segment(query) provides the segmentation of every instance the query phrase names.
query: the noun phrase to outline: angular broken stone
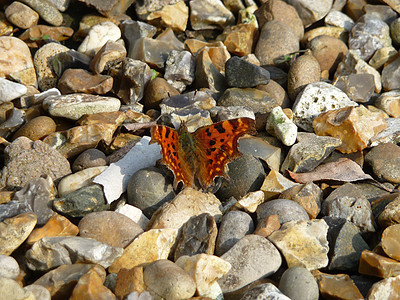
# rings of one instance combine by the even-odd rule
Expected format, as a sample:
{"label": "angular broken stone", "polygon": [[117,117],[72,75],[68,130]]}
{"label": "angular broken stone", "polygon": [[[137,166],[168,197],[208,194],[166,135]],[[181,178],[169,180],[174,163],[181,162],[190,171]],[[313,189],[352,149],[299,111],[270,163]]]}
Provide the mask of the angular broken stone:
{"label": "angular broken stone", "polygon": [[399,245],[400,237],[400,224],[395,224],[388,227],[383,231],[381,240],[382,248],[387,255],[392,258],[400,261],[400,243]]}
{"label": "angular broken stone", "polygon": [[195,78],[195,59],[193,55],[188,51],[183,50],[183,51],[172,50],[166,62],[164,77],[167,81],[169,83],[179,91],[182,92],[186,89],[186,86],[192,84]]}
{"label": "angular broken stone", "polygon": [[400,91],[398,90],[391,90],[393,91],[386,92],[379,95],[379,96],[375,101],[374,105],[385,112],[391,117],[398,118],[400,117]]}
{"label": "angular broken stone", "polygon": [[196,0],[190,2],[190,22],[194,30],[209,29],[222,29],[229,25],[233,24],[235,20],[234,16],[230,10],[228,10],[220,0]]}
{"label": "angular broken stone", "polygon": [[264,199],[265,201],[270,200],[276,198],[279,194],[292,187],[298,185],[297,183],[290,180],[285,177],[280,173],[272,169],[264,180],[261,190],[264,194]]}
{"label": "angular broken stone", "polygon": [[297,127],[284,113],[281,107],[279,106],[274,108],[273,108],[268,117],[267,122],[266,128],[267,132],[278,138],[283,144],[287,146],[291,146],[295,143],[297,136]]}
{"label": "angular broken stone", "polygon": [[347,94],[351,100],[359,103],[363,103],[368,102],[373,94],[374,90],[374,78],[372,74],[352,74],[348,75],[339,76],[334,85],[336,87],[337,87]]}
{"label": "angular broken stone", "polygon": [[400,275],[400,262],[391,258],[386,257],[373,252],[368,250],[364,250],[361,255],[358,272],[365,275],[375,276],[383,278],[386,278]]}

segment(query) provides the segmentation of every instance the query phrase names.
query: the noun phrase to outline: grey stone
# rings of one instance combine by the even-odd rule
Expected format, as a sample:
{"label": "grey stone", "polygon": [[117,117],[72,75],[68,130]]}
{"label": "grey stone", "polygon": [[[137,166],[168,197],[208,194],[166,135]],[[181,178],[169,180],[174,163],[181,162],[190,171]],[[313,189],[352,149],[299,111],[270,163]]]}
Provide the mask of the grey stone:
{"label": "grey stone", "polygon": [[259,300],[263,299],[280,300],[290,300],[290,298],[284,295],[274,284],[270,283],[264,283],[256,286],[247,291],[246,292],[241,299],[242,300]]}
{"label": "grey stone", "polygon": [[380,132],[372,138],[370,140],[370,147],[374,147],[380,144],[391,143],[396,144],[400,143],[400,118],[387,118],[385,120],[388,125],[388,127],[384,130]]}
{"label": "grey stone", "polygon": [[92,212],[101,211],[105,210],[109,207],[106,202],[102,189],[100,185],[95,184],[81,188],[53,201],[53,209],[59,213],[71,217],[82,217]]}
{"label": "grey stone", "polygon": [[0,205],[0,222],[4,221],[5,219],[13,217],[23,213],[26,213],[33,212],[31,207],[29,203],[26,201],[12,200],[4,204]]}
{"label": "grey stone", "polygon": [[335,83],[335,87],[339,88],[348,95],[351,100],[360,103],[364,103],[368,102],[373,94],[374,90],[374,78],[372,74],[349,74],[351,75],[339,76]]}
{"label": "grey stone", "polygon": [[106,244],[89,238],[64,236],[60,236],[56,237],[44,237],[34,244],[31,249],[26,252],[26,258],[28,267],[32,270],[38,270],[45,271],[65,264],[86,263],[91,263],[98,264],[107,269],[112,264],[114,260],[121,256],[123,252],[123,248],[116,247],[112,247]]}
{"label": "grey stone", "polygon": [[230,197],[234,197],[238,199],[250,192],[259,190],[264,180],[265,176],[265,172],[261,162],[256,158],[249,154],[243,153],[241,157],[228,164],[228,173],[230,180],[228,181],[223,178],[221,179],[222,183],[220,188],[216,194],[220,199],[229,199]]}
{"label": "grey stone", "polygon": [[3,103],[11,101],[24,95],[27,93],[27,89],[25,85],[13,82],[4,78],[0,78],[0,103]]}
{"label": "grey stone", "polygon": [[127,201],[128,203],[141,209],[146,217],[151,218],[152,215],[162,204],[171,200],[176,196],[171,181],[166,180],[166,174],[153,166],[149,168],[145,168],[140,170],[131,176],[127,188]]}
{"label": "grey stone", "polygon": [[198,110],[207,110],[216,107],[216,102],[210,94],[204,91],[197,91],[195,92],[190,92],[178,95],[174,95],[167,98],[163,99],[160,105],[162,115],[167,114],[178,111],[185,110],[189,111],[197,109]]}
{"label": "grey stone", "polygon": [[2,277],[11,279],[15,279],[19,276],[20,270],[18,263],[13,257],[6,255],[0,255],[0,278]]}
{"label": "grey stone", "polygon": [[[398,145],[390,143],[382,144],[375,147],[366,155],[365,159],[368,164],[372,166],[373,172],[378,179],[384,181],[388,181],[392,183],[400,183],[400,148]],[[386,155],[382,155],[383,152]]]}
{"label": "grey stone", "polygon": [[294,201],[285,199],[278,199],[274,200],[271,200],[264,203],[258,207],[256,211],[257,215],[257,220],[258,222],[263,219],[271,215],[277,214],[279,217],[279,221],[282,225],[287,222],[298,220],[309,220],[309,217],[307,213],[304,208]]}
{"label": "grey stone", "polygon": [[234,56],[226,61],[225,66],[225,75],[227,82],[230,87],[247,88],[255,87],[260,84],[268,84],[270,79],[270,75],[268,71],[261,67],[246,61],[238,56]]}
{"label": "grey stone", "polygon": [[0,136],[4,138],[8,138],[12,135],[11,134],[18,130],[25,122],[25,113],[22,109],[14,108],[13,108],[10,115],[9,116],[6,121],[2,122],[0,125]]}
{"label": "grey stone", "polygon": [[254,231],[254,224],[252,219],[250,215],[245,212],[241,211],[229,211],[223,216],[218,233],[216,244],[215,253],[217,256],[221,256],[235,245],[240,239]]}
{"label": "grey stone", "polygon": [[349,49],[354,50],[362,59],[367,60],[372,57],[372,56],[377,49],[382,48],[386,46],[390,46],[391,42],[389,26],[382,20],[372,15],[367,14],[358,19],[350,32],[349,41]]}
{"label": "grey stone", "polygon": [[329,0],[324,0],[316,2],[315,1],[301,0],[300,1],[296,0],[289,0],[288,3],[294,6],[299,15],[302,20],[305,27],[307,27],[326,16],[326,15],[330,10],[332,6],[333,1]]}
{"label": "grey stone", "polygon": [[332,10],[325,16],[324,20],[325,24],[329,25],[343,28],[347,31],[350,31],[354,25],[355,24],[353,20],[348,16],[344,13],[339,10]]}
{"label": "grey stone", "polygon": [[69,161],[57,151],[52,149],[46,144],[40,140],[36,141],[32,141],[25,137],[19,137],[6,147],[4,152],[5,156],[5,165],[2,171],[1,178],[1,187],[7,186],[22,187],[30,181],[47,173],[53,181],[71,173]]}
{"label": "grey stone", "polygon": [[72,170],[75,172],[81,171],[81,170],[93,167],[104,166],[108,165],[107,164],[106,155],[101,151],[95,148],[91,148],[91,149],[86,150],[79,155],[74,161],[72,165]]}
{"label": "grey stone", "polygon": [[398,58],[397,58],[392,61],[384,65],[384,67],[382,71],[382,85],[384,89],[384,90],[389,91],[393,90],[398,89],[400,88],[400,83],[399,85],[398,79],[400,75],[400,59]]}
{"label": "grey stone", "polygon": [[347,183],[337,188],[322,202],[321,213],[326,216],[342,218],[352,223],[358,227],[361,232],[374,232],[375,230],[371,206],[369,202],[353,183]]}
{"label": "grey stone", "polygon": [[63,21],[63,17],[54,4],[48,1],[34,0],[22,0],[19,2],[21,2],[28,5],[29,6],[38,13],[41,18],[48,23],[54,26],[59,26],[61,25]]}
{"label": "grey stone", "polygon": [[184,91],[188,85],[192,84],[195,78],[195,59],[193,55],[188,51],[182,51],[172,50],[166,62],[164,77],[167,81],[170,84],[180,92]]}
{"label": "grey stone", "polygon": [[124,20],[121,24],[122,35],[127,44],[128,52],[128,57],[132,57],[133,53],[130,52],[133,51],[136,41],[143,37],[147,37],[152,38],[156,33],[158,29],[154,26],[140,21],[128,20]]}
{"label": "grey stone", "polygon": [[222,1],[218,0],[195,0],[190,2],[190,21],[192,26],[194,30],[211,29],[223,29],[229,25],[233,25],[235,18],[231,11],[228,10],[224,5]]}
{"label": "grey stone", "polygon": [[32,285],[25,286],[24,289],[26,292],[30,292],[37,298],[35,299],[46,300],[51,300],[51,296],[49,291],[44,287],[40,285],[36,284],[30,284]]}
{"label": "grey stone", "polygon": [[[219,285],[224,293],[233,292],[262,277],[267,277],[275,273],[281,265],[282,261],[280,253],[272,243],[263,237],[256,235],[247,235],[240,240],[229,250],[220,257],[230,263],[232,267],[228,273],[225,276],[218,280]],[[246,256],[242,254],[246,252]]]}
{"label": "grey stone", "polygon": [[388,5],[374,5],[368,4],[363,7],[363,11],[367,14],[371,16],[376,17],[380,19],[389,25],[397,18],[397,13]]}
{"label": "grey stone", "polygon": [[318,285],[311,272],[305,268],[301,267],[290,267],[283,273],[279,283],[279,290],[291,299],[294,300],[301,300],[305,299],[310,300],[319,300],[319,290]]}

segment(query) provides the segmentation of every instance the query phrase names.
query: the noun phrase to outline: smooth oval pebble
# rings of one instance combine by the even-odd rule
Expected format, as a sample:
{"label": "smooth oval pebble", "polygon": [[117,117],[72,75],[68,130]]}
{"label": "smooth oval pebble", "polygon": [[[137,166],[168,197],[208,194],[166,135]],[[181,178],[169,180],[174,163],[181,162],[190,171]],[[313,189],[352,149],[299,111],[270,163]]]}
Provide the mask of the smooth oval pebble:
{"label": "smooth oval pebble", "polygon": [[294,300],[305,300],[303,299],[312,300],[319,300],[319,290],[318,285],[311,272],[305,268],[301,267],[291,267],[284,272],[279,283],[279,290],[291,299]]}
{"label": "smooth oval pebble", "polygon": [[159,296],[165,299],[186,299],[192,297],[196,290],[196,285],[192,277],[176,264],[166,259],[162,259],[154,262],[144,268],[143,274],[143,278],[147,288]]}
{"label": "smooth oval pebble", "polygon": [[111,211],[103,211],[101,212],[94,212],[89,214],[82,218],[78,225],[81,237],[92,238],[98,241],[106,243],[111,246],[116,247],[125,247],[129,245],[136,236],[143,232],[141,227],[129,218],[122,214]]}
{"label": "smooth oval pebble", "polygon": [[259,221],[262,219],[271,215],[277,214],[279,217],[279,223],[283,224],[290,221],[299,220],[309,220],[309,216],[303,207],[294,201],[285,199],[275,199],[277,200],[272,200],[265,203],[259,206],[256,211],[257,215],[257,220]]}
{"label": "smooth oval pebble", "polygon": [[0,277],[15,279],[17,278],[20,272],[20,270],[19,266],[17,262],[13,257],[5,255],[0,255]]}
{"label": "smooth oval pebble", "polygon": [[101,151],[95,148],[91,148],[86,150],[79,155],[74,161],[72,165],[72,168],[73,172],[77,172],[82,170],[85,169],[93,167],[106,166],[107,164],[106,155]]}
{"label": "smooth oval pebble", "polygon": [[25,136],[31,140],[38,140],[56,131],[56,124],[53,119],[47,116],[40,116],[31,120],[21,127],[13,136],[13,140],[21,136]]}

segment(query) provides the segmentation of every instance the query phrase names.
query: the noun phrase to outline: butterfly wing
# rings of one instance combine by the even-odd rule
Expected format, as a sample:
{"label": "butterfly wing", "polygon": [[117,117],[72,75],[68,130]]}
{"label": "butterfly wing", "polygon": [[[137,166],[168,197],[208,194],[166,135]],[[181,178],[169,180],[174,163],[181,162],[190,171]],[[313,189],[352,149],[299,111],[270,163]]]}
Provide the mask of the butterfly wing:
{"label": "butterfly wing", "polygon": [[199,145],[200,151],[198,154],[202,163],[199,164],[196,175],[203,190],[207,190],[209,187],[214,185],[214,178],[217,176],[222,176],[228,179],[228,176],[225,172],[225,166],[227,163],[240,156],[240,152],[238,150],[238,139],[245,134],[254,134],[256,133],[254,120],[250,118],[236,118],[238,119],[227,120],[197,129],[193,134],[193,136]]}
{"label": "butterfly wing", "polygon": [[178,132],[172,128],[165,126],[160,125],[156,125],[151,128],[151,134],[152,138],[150,142],[151,143],[157,142],[161,147],[162,157],[163,155],[162,163],[172,170],[175,176],[174,189],[181,180],[187,186],[193,186],[193,174],[190,174],[189,169],[184,165],[185,163],[179,156],[179,141]]}

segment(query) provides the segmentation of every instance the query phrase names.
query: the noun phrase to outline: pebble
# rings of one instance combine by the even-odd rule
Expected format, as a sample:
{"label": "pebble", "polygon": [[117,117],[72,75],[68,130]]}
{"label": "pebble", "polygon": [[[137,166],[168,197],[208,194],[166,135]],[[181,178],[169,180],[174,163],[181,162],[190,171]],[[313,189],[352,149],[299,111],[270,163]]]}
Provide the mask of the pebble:
{"label": "pebble", "polygon": [[18,282],[12,279],[8,278],[0,278],[0,291],[2,295],[2,297],[6,297],[8,299],[35,299],[32,293],[28,291],[25,291],[18,283]]}
{"label": "pebble", "polygon": [[254,87],[261,84],[268,84],[269,82],[270,76],[269,72],[265,69],[259,66],[250,63],[236,56],[234,56],[226,61],[225,66],[225,74],[227,82],[230,87],[249,88]]}
{"label": "pebble", "polygon": [[260,220],[272,215],[278,215],[280,224],[283,224],[291,221],[304,220],[309,220],[308,215],[304,208],[297,203],[291,200],[285,199],[278,199],[272,200],[266,202],[258,207],[256,212],[257,214],[257,220]]}
{"label": "pebble", "polygon": [[319,292],[318,285],[314,277],[310,271],[303,267],[290,267],[283,273],[281,278],[279,282],[279,290],[291,299],[294,300],[308,299],[313,300],[319,300]]}
{"label": "pebble", "polygon": [[137,224],[144,230],[145,230],[149,222],[149,220],[143,213],[140,209],[132,205],[126,204],[125,205],[118,207],[115,211],[124,215],[128,217]]}
{"label": "pebble", "polygon": [[77,172],[88,168],[105,166],[107,165],[106,156],[103,152],[95,148],[94,148],[83,151],[76,159],[75,159],[72,165],[72,168],[73,172]]}
{"label": "pebble", "polygon": [[397,289],[397,288],[400,283],[400,275],[395,276],[387,278],[380,281],[376,283],[374,283],[368,293],[367,298],[373,300],[383,299],[381,298],[383,297],[391,298],[395,299],[399,297],[400,295]]}
{"label": "pebble", "polygon": [[28,138],[33,141],[40,140],[56,131],[56,124],[53,119],[47,116],[40,116],[35,118],[34,118],[21,127],[15,132],[13,136],[13,140],[21,136],[24,136]]}
{"label": "pebble", "polygon": [[192,26],[194,30],[213,29],[222,29],[226,26],[234,23],[234,17],[233,13],[224,6],[221,1],[213,0],[195,0],[190,2],[190,21]]}
{"label": "pebble", "polygon": [[382,243],[382,248],[386,254],[390,257],[394,259],[399,260],[400,256],[400,249],[398,246],[398,242],[399,230],[400,224],[396,224],[386,228],[383,232],[381,241]]}
{"label": "pebble", "polygon": [[28,6],[20,2],[16,1],[12,3],[5,9],[5,15],[8,21],[9,21],[16,26],[21,28],[23,29],[27,29],[37,24],[39,20],[39,16],[37,12],[36,12]]}
{"label": "pebble", "polygon": [[[400,183],[400,165],[399,163],[400,147],[394,144],[390,143],[385,143],[387,144],[382,144],[375,147],[370,151],[368,153],[365,158],[366,162],[372,166],[374,174],[381,180],[388,181],[394,183]],[[386,155],[382,155],[383,152]]]}
{"label": "pebble", "polygon": [[26,94],[27,92],[27,88],[25,85],[13,82],[4,78],[0,78],[0,104],[4,103],[9,102]]}
{"label": "pebble", "polygon": [[397,90],[393,90],[393,91],[386,92],[381,94],[380,95],[375,101],[375,106],[380,109],[384,111],[386,113],[391,117],[398,118],[400,117],[400,94]]}
{"label": "pebble", "polygon": [[265,284],[260,284],[251,289],[245,293],[243,297],[240,299],[246,300],[257,299],[261,298],[262,299],[268,299],[285,300],[289,300],[290,298],[284,295],[274,284],[270,283],[263,283]]}
{"label": "pebble", "polygon": [[280,173],[278,171],[272,170],[271,170],[265,179],[262,186],[261,185],[261,190],[264,194],[264,199],[267,201],[273,199],[274,199],[279,196],[282,192],[298,184],[288,179]]}
{"label": "pebble", "polygon": [[12,257],[10,256],[1,254],[0,257],[0,278],[5,278],[14,279],[14,281],[18,277],[20,272],[20,268],[17,261]]}
{"label": "pebble", "polygon": [[325,16],[324,20],[325,24],[329,25],[343,28],[348,31],[350,31],[354,25],[355,24],[353,20],[348,16],[339,10],[332,10]]}
{"label": "pebble", "polygon": [[267,119],[266,131],[271,134],[277,137],[284,145],[288,146],[292,146],[296,142],[297,134],[297,127],[284,113],[281,107],[280,106],[273,108]]}
{"label": "pebble", "polygon": [[63,16],[51,2],[44,2],[37,0],[21,0],[20,2],[26,4],[36,11],[43,20],[50,24],[54,26],[59,26],[62,24],[63,20]]}
{"label": "pebble", "polygon": [[360,103],[365,103],[369,101],[373,94],[374,90],[374,78],[372,74],[351,74],[349,75],[339,76],[336,82],[335,81],[335,86],[339,88],[348,95],[351,100]]}

